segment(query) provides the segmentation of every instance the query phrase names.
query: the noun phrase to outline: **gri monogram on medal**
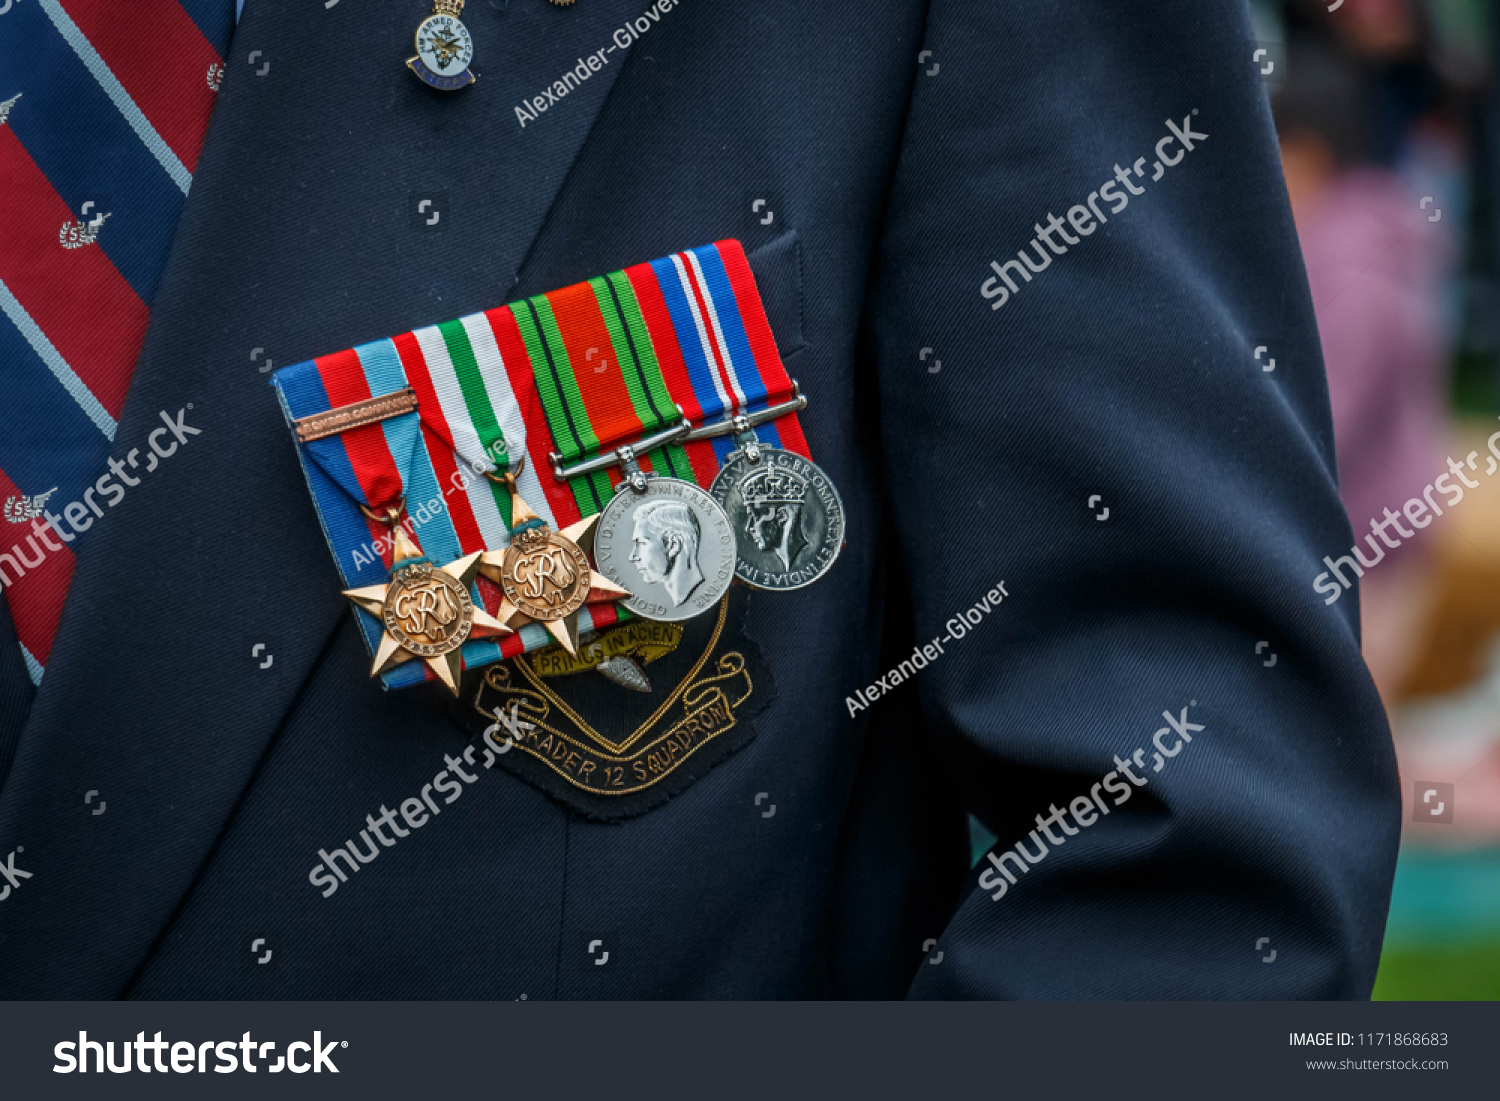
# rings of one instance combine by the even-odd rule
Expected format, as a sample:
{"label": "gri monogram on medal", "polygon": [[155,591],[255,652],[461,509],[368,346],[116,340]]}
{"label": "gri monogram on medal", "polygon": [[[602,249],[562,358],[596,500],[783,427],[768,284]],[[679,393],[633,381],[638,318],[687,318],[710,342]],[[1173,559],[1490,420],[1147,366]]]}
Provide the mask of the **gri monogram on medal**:
{"label": "gri monogram on medal", "polygon": [[511,634],[513,629],[492,617],[471,599],[469,588],[481,565],[478,551],[439,568],[408,537],[401,521],[405,498],[377,513],[360,503],[359,508],[368,519],[386,526],[391,532],[393,559],[388,582],[343,592],[359,608],[377,619],[384,627],[371,670],[372,677],[410,660],[422,660],[456,697],[462,667],[461,646],[468,640]]}
{"label": "gri monogram on medal", "polygon": [[807,401],[794,379],[793,399],[751,414],[726,414],[724,421],[692,430],[685,439],[691,441],[733,435],[736,442],[710,487],[710,494],[732,519],[739,540],[735,575],[752,588],[771,591],[789,591],[811,585],[830,569],[843,546],[845,521],[842,501],[831,479],[818,465],[796,453],[762,444],[754,427],[806,409]]}
{"label": "gri monogram on medal", "polygon": [[530,508],[518,491],[517,478],[524,469],[524,453],[512,469],[502,474],[484,469],[485,478],[509,491],[511,502],[511,524],[507,548],[482,552],[479,571],[501,588],[504,597],[496,618],[513,631],[537,622],[571,655],[576,655],[578,644],[577,615],[585,605],[615,601],[631,594],[591,568],[585,548],[598,516],[587,517],[557,533]]}

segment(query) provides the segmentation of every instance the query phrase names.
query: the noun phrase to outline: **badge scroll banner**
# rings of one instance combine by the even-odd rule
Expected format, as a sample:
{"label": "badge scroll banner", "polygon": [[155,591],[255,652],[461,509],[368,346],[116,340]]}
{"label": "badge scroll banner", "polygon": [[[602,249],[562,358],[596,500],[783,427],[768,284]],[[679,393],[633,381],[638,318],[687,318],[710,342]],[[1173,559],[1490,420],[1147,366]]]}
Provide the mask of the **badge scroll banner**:
{"label": "badge scroll banner", "polygon": [[[726,240],[552,292],[284,368],[271,377],[288,422],[412,388],[418,397],[418,410],[296,446],[316,509],[346,588],[385,583],[393,560],[388,530],[360,513],[360,504],[377,513],[404,500],[409,535],[435,564],[509,545],[509,494],[481,474],[527,459],[517,481],[521,496],[556,531],[600,510],[621,476],[615,469],[563,484],[551,472],[549,456],[555,449],[567,464],[614,448],[679,422],[677,404],[696,426],[791,399],[793,393],[741,245]],[[727,437],[659,449],[642,459],[642,467],[708,487],[733,442]],[[552,645],[545,628],[533,623],[502,639],[470,640],[460,650],[466,670]],[[757,428],[763,442],[810,457],[795,414]],[[581,609],[579,631],[599,630],[632,617],[616,604]],[[408,662],[380,675],[386,688],[408,688],[433,676],[422,662]],[[470,595],[493,615],[500,609],[501,590],[480,577]],[[383,630],[373,616],[354,612],[372,655]]]}
{"label": "badge scroll banner", "polygon": [[474,74],[466,69],[455,76],[445,76],[433,70],[418,56],[408,60],[407,64],[414,74],[425,83],[440,90],[449,91],[465,87],[476,82]]}
{"label": "badge scroll banner", "polygon": [[680,623],[665,623],[642,619],[635,619],[586,643],[581,643],[577,655],[570,654],[559,646],[538,654],[533,660],[533,669],[541,677],[559,677],[592,670],[605,660],[616,657],[634,657],[647,666],[676,649],[682,640],[683,629]]}

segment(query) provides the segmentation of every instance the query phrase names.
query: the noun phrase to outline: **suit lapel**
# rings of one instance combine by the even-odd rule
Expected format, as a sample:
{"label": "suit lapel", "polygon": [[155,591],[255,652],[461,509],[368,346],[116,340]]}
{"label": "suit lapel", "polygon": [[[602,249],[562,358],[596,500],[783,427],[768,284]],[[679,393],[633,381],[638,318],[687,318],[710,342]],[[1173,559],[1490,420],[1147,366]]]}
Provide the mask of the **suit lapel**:
{"label": "suit lapel", "polygon": [[[0,797],[0,854],[23,845],[32,877],[0,911],[7,966],[0,972],[0,997],[98,998],[120,995],[188,891],[347,609],[265,373],[260,371],[499,304],[511,296],[535,239],[629,55],[617,51],[522,128],[515,109],[573,70],[639,7],[626,0],[603,0],[569,9],[515,0],[507,6],[471,0],[464,19],[474,38],[476,86],[447,95],[423,87],[404,67],[416,24],[431,11],[421,2],[328,8],[285,0],[251,0],[232,48],[236,60],[225,80],[114,447],[117,458],[137,449],[141,467],[163,416],[198,429],[134,485],[83,540],[63,625]],[[97,816],[82,803],[86,789],[98,790],[108,812]]]}
{"label": "suit lapel", "polygon": [[0,787],[2,787],[12,761],[36,691],[24,664],[4,593],[0,591]]}

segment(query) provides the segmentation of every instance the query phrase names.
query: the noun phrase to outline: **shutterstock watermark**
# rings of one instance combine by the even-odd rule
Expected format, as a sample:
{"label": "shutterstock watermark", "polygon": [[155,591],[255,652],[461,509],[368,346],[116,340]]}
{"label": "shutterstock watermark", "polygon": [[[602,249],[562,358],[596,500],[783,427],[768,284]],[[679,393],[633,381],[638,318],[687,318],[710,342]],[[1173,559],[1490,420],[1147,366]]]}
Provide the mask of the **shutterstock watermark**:
{"label": "shutterstock watermark", "polygon": [[[1144,179],[1148,157],[1140,157],[1129,169],[1114,164],[1114,176],[1088,195],[1084,203],[1075,204],[1066,211],[1066,224],[1049,210],[1047,227],[1034,224],[1036,236],[1029,244],[1036,254],[1035,263],[1024,248],[1012,259],[1005,262],[991,261],[994,273],[980,288],[983,299],[991,301],[991,310],[1000,310],[1021,287],[1011,275],[1012,270],[1026,283],[1050,266],[1053,256],[1062,256],[1109,220],[1099,206],[1100,198],[1110,205],[1110,215],[1118,215],[1126,209],[1132,196],[1144,195],[1146,189],[1133,183],[1133,179]],[[1168,168],[1174,167],[1210,135],[1192,130],[1192,120],[1199,112],[1195,107],[1180,125],[1169,119],[1165,122],[1170,133],[1156,142],[1151,183],[1161,180]],[[1174,141],[1180,146],[1176,151],[1168,151]],[[1068,224],[1078,236],[1069,235]],[[1062,243],[1053,240],[1053,233],[1061,238]]]}
{"label": "shutterstock watermark", "polygon": [[567,72],[539,95],[528,99],[514,109],[521,128],[554,106],[609,63],[609,54],[626,50],[657,24],[665,13],[677,6],[682,0],[657,0],[641,16],[629,21],[613,33],[613,44],[584,57],[579,57],[576,66]]}
{"label": "shutterstock watermark", "polygon": [[[330,852],[324,848],[318,851],[321,861],[309,871],[308,879],[314,886],[323,887],[322,897],[328,898],[364,866],[374,861],[384,849],[395,846],[400,839],[425,826],[442,808],[433,793],[443,796],[442,806],[451,805],[461,797],[466,787],[478,781],[477,770],[493,768],[498,756],[510,751],[515,741],[534,726],[519,718],[518,704],[513,704],[509,714],[495,713],[496,723],[485,731],[482,765],[475,760],[475,745],[468,745],[460,758],[445,754],[446,769],[438,772],[420,791],[420,797],[407,798],[398,804],[400,820],[405,822],[405,828],[397,821],[397,812],[381,804],[379,816],[366,815],[366,827],[358,833],[359,844],[352,838]],[[494,737],[503,729],[507,734],[502,744]],[[464,762],[474,768],[476,775],[463,770]],[[390,830],[390,836],[383,832],[382,827]]]}
{"label": "shutterstock watermark", "polygon": [[272,1074],[288,1070],[294,1073],[341,1073],[329,1054],[337,1047],[348,1048],[348,1041],[331,1041],[324,1045],[321,1031],[314,1031],[312,1041],[294,1041],[286,1046],[285,1054],[270,1058],[277,1047],[276,1041],[257,1042],[247,1030],[238,1041],[165,1041],[158,1030],[151,1041],[146,1040],[144,1031],[137,1033],[135,1039],[119,1041],[121,1059],[117,1065],[115,1058],[116,1041],[89,1040],[87,1031],[79,1031],[77,1040],[60,1041],[53,1049],[57,1063],[52,1069],[57,1074],[90,1073],[91,1062],[95,1073],[178,1073],[255,1073],[262,1069]]}
{"label": "shutterstock watermark", "polygon": [[[1150,778],[1144,774],[1147,748],[1141,747],[1128,758],[1113,757],[1116,768],[1091,787],[1088,794],[1075,797],[1064,810],[1051,803],[1049,816],[1035,815],[1038,828],[1028,835],[1037,852],[1029,852],[1024,839],[998,855],[993,850],[985,855],[994,867],[985,870],[978,880],[980,889],[993,892],[991,901],[999,901],[1017,881],[1016,872],[1024,874],[1045,858],[1049,850],[1039,833],[1054,847],[1059,847],[1110,812],[1130,799],[1135,789],[1146,786]],[[1167,760],[1176,757],[1192,739],[1193,734],[1204,730],[1205,726],[1188,722],[1188,708],[1184,707],[1176,718],[1168,710],[1162,713],[1168,725],[1157,730],[1152,739],[1152,774],[1161,772]],[[1162,739],[1175,736],[1176,740],[1169,748]],[[1117,797],[1111,802],[1104,799],[1103,791]],[[1053,833],[1049,827],[1055,825],[1062,831],[1062,836]],[[1069,826],[1066,820],[1070,814],[1077,826]],[[1132,771],[1132,763],[1142,776]],[[1198,705],[1195,699],[1189,706]]]}
{"label": "shutterstock watermark", "polygon": [[21,879],[32,879],[32,873],[16,867],[16,853],[24,851],[23,847],[18,847],[10,852],[4,863],[0,865],[0,880],[3,880],[3,886],[0,886],[0,902],[10,897],[13,889],[19,889]]}
{"label": "shutterstock watermark", "polygon": [[[455,492],[464,493],[482,477],[486,471],[494,469],[493,456],[489,465],[468,460],[459,456],[458,460],[463,464],[450,477],[450,485],[445,494],[407,508],[407,515],[400,525],[411,538],[419,538],[421,528],[448,510],[444,496],[450,496]],[[354,550],[352,560],[357,567],[372,565],[394,550],[394,532],[365,542]]]}
{"label": "shutterstock watermark", "polygon": [[[84,493],[82,501],[74,501],[62,508],[60,517],[45,509],[31,521],[32,534],[24,541],[31,548],[32,556],[26,555],[20,542],[13,544],[9,552],[0,552],[0,588],[15,584],[28,571],[40,566],[48,552],[60,551],[104,516],[104,510],[94,495],[104,498],[108,507],[113,508],[124,499],[126,488],[139,485],[141,479],[129,474],[126,468],[137,471],[140,449],[132,449],[123,462],[112,458],[108,461],[109,471],[103,475]],[[193,407],[190,403],[173,417],[163,410],[159,414],[165,426],[154,429],[147,437],[149,448],[144,474],[154,472],[162,459],[169,457],[192,436],[200,434],[200,430],[185,423],[185,412]],[[58,544],[52,537],[54,533],[63,540]],[[169,443],[158,442],[169,437]],[[111,478],[119,478],[119,485]]]}
{"label": "shutterstock watermark", "polygon": [[870,705],[882,695],[898,686],[944,654],[943,641],[956,642],[962,639],[1009,595],[1002,582],[985,594],[978,603],[950,618],[945,625],[945,634],[934,638],[930,643],[916,647],[911,655],[867,688],[859,689],[854,696],[845,698],[850,718]]}
{"label": "shutterstock watermark", "polygon": [[[1372,554],[1367,561],[1358,541],[1350,548],[1350,554],[1335,559],[1326,555],[1322,562],[1329,568],[1313,580],[1314,591],[1325,595],[1324,605],[1332,605],[1354,581],[1344,575],[1343,568],[1346,564],[1357,578],[1384,560],[1386,549],[1394,550],[1400,547],[1403,539],[1414,539],[1416,532],[1401,525],[1403,516],[1413,529],[1427,528],[1432,522],[1433,516],[1443,516],[1443,508],[1434,498],[1434,492],[1442,493],[1450,510],[1464,499],[1464,489],[1477,489],[1482,483],[1467,476],[1464,470],[1477,473],[1478,451],[1470,451],[1462,463],[1447,456],[1448,472],[1440,475],[1425,487],[1421,498],[1414,497],[1406,501],[1398,514],[1384,507],[1382,520],[1370,519],[1371,534],[1363,536]],[[1487,445],[1490,452],[1484,472],[1486,477],[1494,475],[1500,466],[1500,431],[1489,436]]]}

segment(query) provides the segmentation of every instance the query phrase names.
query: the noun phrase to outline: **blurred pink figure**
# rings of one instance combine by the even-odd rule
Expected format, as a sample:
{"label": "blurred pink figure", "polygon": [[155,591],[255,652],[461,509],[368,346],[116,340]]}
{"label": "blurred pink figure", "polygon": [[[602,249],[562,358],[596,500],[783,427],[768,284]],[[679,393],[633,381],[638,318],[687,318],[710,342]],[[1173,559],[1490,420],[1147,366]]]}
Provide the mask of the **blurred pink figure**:
{"label": "blurred pink figure", "polygon": [[[1445,226],[1430,219],[1406,184],[1393,172],[1367,166],[1336,171],[1332,154],[1316,136],[1302,132],[1283,136],[1283,159],[1322,342],[1333,413],[1341,495],[1358,541],[1387,507],[1397,511],[1444,469],[1443,433],[1446,420],[1445,338],[1440,289],[1452,247]],[[1389,700],[1410,664],[1431,599],[1433,537],[1421,531],[1367,572],[1360,584],[1364,655],[1383,697]]]}

